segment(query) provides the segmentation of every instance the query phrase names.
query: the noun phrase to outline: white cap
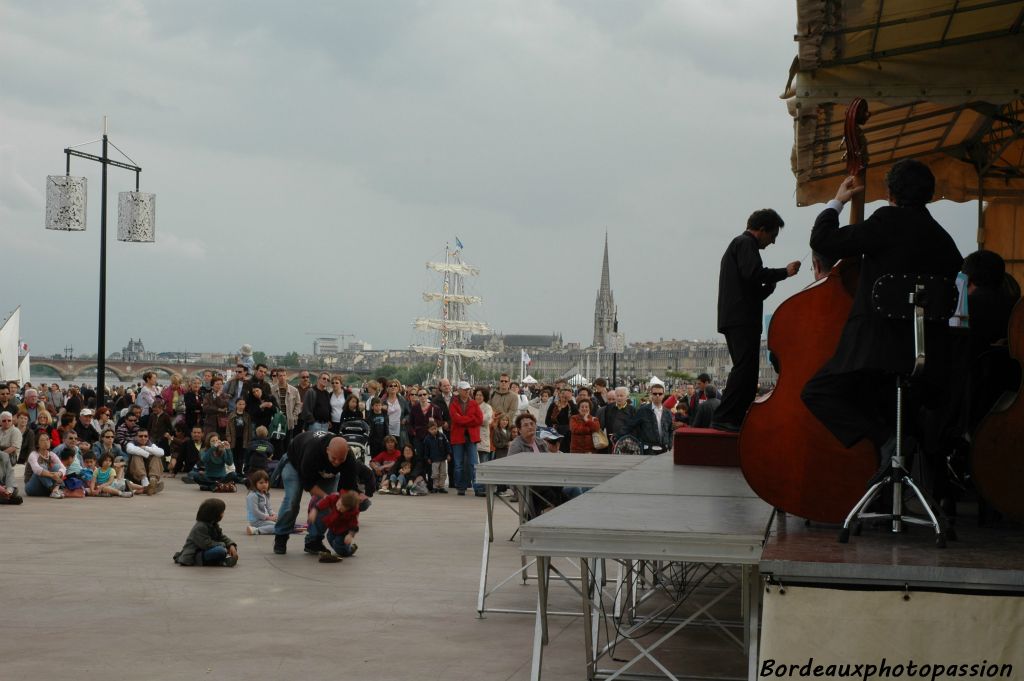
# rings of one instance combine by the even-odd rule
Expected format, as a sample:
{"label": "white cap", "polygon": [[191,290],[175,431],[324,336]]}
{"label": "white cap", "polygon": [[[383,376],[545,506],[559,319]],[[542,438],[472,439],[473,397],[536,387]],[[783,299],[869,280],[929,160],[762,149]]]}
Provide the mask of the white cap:
{"label": "white cap", "polygon": [[649,381],[649,387],[658,386],[665,387],[665,383],[655,376]]}
{"label": "white cap", "polygon": [[457,388],[461,390],[464,389],[470,389],[471,385],[466,381],[459,381],[457,385]]}

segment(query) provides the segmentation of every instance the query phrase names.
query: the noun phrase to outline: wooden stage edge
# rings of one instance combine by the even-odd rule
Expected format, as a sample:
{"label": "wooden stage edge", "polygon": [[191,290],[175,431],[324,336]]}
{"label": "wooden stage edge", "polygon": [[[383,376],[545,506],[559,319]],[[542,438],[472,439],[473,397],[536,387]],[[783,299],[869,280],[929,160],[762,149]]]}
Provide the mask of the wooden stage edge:
{"label": "wooden stage edge", "polygon": [[806,525],[804,519],[783,515],[776,520],[763,550],[759,568],[762,575],[783,584],[807,584],[836,587],[889,588],[924,590],[1017,593],[1024,595],[1024,527],[1016,524],[998,528],[980,528],[973,516],[959,516],[955,525],[958,541],[949,541],[946,548],[936,548],[931,528],[915,527],[901,534],[893,534],[887,526],[872,527],[866,524],[861,535],[851,537],[848,545],[837,542],[838,526]]}

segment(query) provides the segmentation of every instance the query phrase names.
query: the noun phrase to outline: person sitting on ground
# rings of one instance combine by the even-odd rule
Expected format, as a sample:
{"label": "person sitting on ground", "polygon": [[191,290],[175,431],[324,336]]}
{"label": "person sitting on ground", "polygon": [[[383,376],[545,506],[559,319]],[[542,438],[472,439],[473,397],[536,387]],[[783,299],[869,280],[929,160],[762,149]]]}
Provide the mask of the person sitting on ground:
{"label": "person sitting on ground", "polygon": [[237,544],[224,534],[219,524],[223,517],[227,505],[220,499],[211,498],[203,501],[197,511],[196,522],[190,532],[182,549],[173,556],[174,563],[185,566],[219,566],[234,567],[238,561]]}
{"label": "person sitting on ground", "polygon": [[412,445],[407,443],[403,448],[401,458],[396,461],[389,477],[392,491],[400,494],[414,496],[424,495],[428,493],[422,463],[416,455]]}
{"label": "person sitting on ground", "polygon": [[397,448],[397,438],[388,434],[383,440],[385,449],[372,457],[370,462],[370,466],[379,480],[378,489],[383,493],[389,493],[390,489],[390,477],[394,470],[395,464],[401,456],[401,452]]}
{"label": "person sitting on ground", "polygon": [[270,502],[270,479],[265,470],[256,470],[251,474],[250,481],[251,490],[246,498],[247,520],[246,535],[274,534],[274,528],[277,518],[277,514],[273,512]]}
{"label": "person sitting on ground", "polygon": [[268,439],[269,432],[265,426],[260,425],[255,428],[255,438],[251,440],[244,453],[243,467],[244,475],[248,476],[257,470],[268,471],[269,463],[275,452],[274,444]]}
{"label": "person sitting on ground", "polygon": [[90,448],[95,446],[100,438],[101,432],[96,430],[93,426],[95,422],[93,409],[82,409],[75,426],[75,430],[79,437],[80,442],[89,444]]}
{"label": "person sitting on ground", "polygon": [[136,433],[134,441],[127,444],[126,451],[129,457],[128,466],[128,476],[131,481],[146,487],[146,495],[154,495],[163,490],[164,486],[162,479],[164,450],[149,442],[149,429],[139,428]]}
{"label": "person sitting on ground", "polygon": [[452,458],[452,448],[450,443],[435,419],[430,418],[427,425],[427,433],[423,440],[422,447],[424,466],[429,462],[433,482],[430,492],[447,494],[447,462]]}
{"label": "person sitting on ground", "polygon": [[272,419],[277,408],[274,402],[264,396],[263,388],[259,386],[255,386],[251,388],[249,402],[252,403],[248,409],[253,427],[265,426],[269,431]]}
{"label": "person sitting on ground", "polygon": [[132,483],[124,478],[124,463],[115,466],[113,457],[108,453],[102,453],[100,457],[98,466],[95,470],[89,483],[89,496],[113,496],[129,498],[133,496],[135,492],[140,492],[144,490],[143,486]]}
{"label": "person sitting on ground", "polygon": [[48,434],[41,432],[36,436],[36,450],[30,454],[27,465],[32,472],[32,476],[26,485],[25,491],[27,496],[42,497],[63,498],[62,486],[66,469],[62,464],[59,457],[50,451],[50,439]]}
{"label": "person sitting on ground", "polygon": [[354,491],[338,491],[317,501],[309,513],[309,522],[311,526],[316,525],[321,534],[325,533],[328,545],[335,551],[334,555],[328,552],[320,555],[320,562],[331,563],[339,562],[342,558],[354,555],[359,546],[354,543],[355,534],[359,531],[360,495]]}
{"label": "person sitting on ground", "polygon": [[62,441],[59,429],[54,426],[51,414],[40,403],[40,408],[36,420],[34,429],[37,435],[41,433],[46,433],[49,437],[51,443],[54,448],[60,445]]}
{"label": "person sitting on ground", "polygon": [[167,469],[169,477],[176,477],[177,474],[178,462],[182,457],[184,448],[189,444],[189,431],[183,419],[179,419],[174,426],[174,432],[170,442],[170,458]]}
{"label": "person sitting on ground", "polygon": [[9,489],[3,485],[0,485],[0,505],[20,505],[25,501],[18,492],[17,488],[11,488]]}
{"label": "person sitting on ground", "polygon": [[127,450],[127,446],[130,442],[134,441],[139,429],[139,417],[133,413],[128,413],[117,426],[115,430],[115,443],[119,445],[122,449]]}
{"label": "person sitting on ground", "polygon": [[196,425],[191,428],[189,442],[183,447],[174,472],[184,471],[183,482],[187,484],[194,484],[196,475],[201,467],[201,454],[204,448],[204,432],[202,425]]}
{"label": "person sitting on ground", "polygon": [[213,432],[206,435],[204,451],[199,455],[204,468],[204,473],[195,476],[195,480],[202,491],[235,492],[234,484],[237,480],[236,473],[227,471],[229,466],[234,466],[234,459],[227,440],[221,440],[217,433]]}

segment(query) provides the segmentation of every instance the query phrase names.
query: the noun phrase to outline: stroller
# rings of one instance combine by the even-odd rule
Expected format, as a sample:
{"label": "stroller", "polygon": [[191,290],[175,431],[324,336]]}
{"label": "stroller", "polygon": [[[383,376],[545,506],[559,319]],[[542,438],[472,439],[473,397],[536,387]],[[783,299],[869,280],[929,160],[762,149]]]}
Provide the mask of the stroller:
{"label": "stroller", "polygon": [[368,465],[369,460],[372,456],[369,444],[370,427],[368,423],[360,419],[352,419],[340,422],[338,433],[348,442],[350,451],[354,453],[358,461],[364,465]]}

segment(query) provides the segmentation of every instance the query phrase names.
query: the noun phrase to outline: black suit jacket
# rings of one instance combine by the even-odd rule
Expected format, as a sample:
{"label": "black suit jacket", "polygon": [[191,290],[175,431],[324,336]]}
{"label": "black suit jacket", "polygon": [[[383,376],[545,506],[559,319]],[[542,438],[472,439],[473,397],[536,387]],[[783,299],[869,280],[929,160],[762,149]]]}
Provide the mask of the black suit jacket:
{"label": "black suit jacket", "polygon": [[775,289],[777,283],[787,278],[786,268],[764,268],[757,240],[750,232],[745,231],[731,241],[721,260],[719,282],[717,328],[722,333],[729,328],[753,326],[760,330],[762,326],[763,302]]}
{"label": "black suit jacket", "polygon": [[[917,273],[955,278],[960,269],[963,259],[952,238],[931,216],[926,207],[899,207],[887,206],[879,209],[862,223],[839,228],[839,214],[829,207],[819,214],[812,231],[810,245],[813,250],[833,258],[862,257],[861,273],[851,312],[845,325],[835,354],[826,365],[827,372],[836,374],[868,369],[895,372],[908,372],[913,363],[913,330],[911,320],[887,320],[874,312],[871,299],[872,286],[879,277],[888,274]],[[926,367],[934,371],[948,363],[948,324],[932,322],[926,330],[928,357]]]}

